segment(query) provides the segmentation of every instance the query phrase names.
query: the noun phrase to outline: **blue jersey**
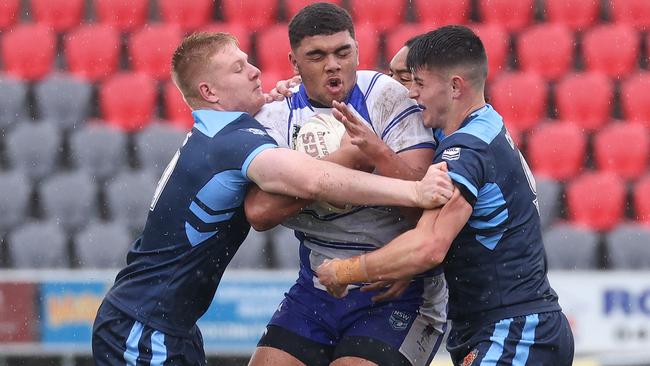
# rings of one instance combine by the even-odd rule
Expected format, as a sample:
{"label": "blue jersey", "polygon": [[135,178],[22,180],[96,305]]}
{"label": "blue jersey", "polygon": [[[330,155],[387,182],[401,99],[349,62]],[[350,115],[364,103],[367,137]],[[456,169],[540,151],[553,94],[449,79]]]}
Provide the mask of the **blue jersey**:
{"label": "blue jersey", "polygon": [[449,287],[449,318],[455,320],[476,320],[489,321],[542,312],[560,310],[556,294],[550,286],[547,277],[546,257],[543,245],[534,179],[527,164],[505,129],[502,118],[489,104],[469,116],[457,131],[442,139],[436,153],[435,162],[446,161],[450,177],[473,208],[471,216],[459,234],[454,240],[444,261],[444,269]]}
{"label": "blue jersey", "polygon": [[250,229],[243,210],[243,203],[248,183],[247,170],[253,158],[263,150],[278,146],[258,122],[247,114],[239,112],[221,112],[209,110],[194,111],[195,126],[164,172],[156,190],[142,236],[135,242],[127,257],[127,267],[118,274],[114,285],[107,295],[107,300],[120,310],[142,323],[170,335],[185,336],[190,334],[198,318],[204,314],[211,302],[224,270]]}

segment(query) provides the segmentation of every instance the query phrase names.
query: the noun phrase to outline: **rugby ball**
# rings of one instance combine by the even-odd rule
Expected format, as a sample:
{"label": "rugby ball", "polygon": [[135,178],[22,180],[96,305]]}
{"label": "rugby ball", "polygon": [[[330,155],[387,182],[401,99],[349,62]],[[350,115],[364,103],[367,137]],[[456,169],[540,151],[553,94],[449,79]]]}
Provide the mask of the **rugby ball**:
{"label": "rugby ball", "polygon": [[[345,128],[341,122],[331,115],[323,114],[316,114],[307,120],[300,129],[296,137],[294,145],[294,149],[307,154],[315,158],[322,158],[339,149],[342,137],[345,133]],[[325,211],[329,212],[342,213],[350,211],[353,207],[347,204],[342,208],[326,202],[316,202],[311,206],[318,212]]]}

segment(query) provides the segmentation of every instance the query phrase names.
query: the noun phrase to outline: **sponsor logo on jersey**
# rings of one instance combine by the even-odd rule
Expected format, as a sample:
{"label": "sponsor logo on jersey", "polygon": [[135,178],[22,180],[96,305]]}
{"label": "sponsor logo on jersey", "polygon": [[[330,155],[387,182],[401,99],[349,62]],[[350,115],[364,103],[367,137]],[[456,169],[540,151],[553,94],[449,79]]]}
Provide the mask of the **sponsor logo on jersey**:
{"label": "sponsor logo on jersey", "polygon": [[470,353],[466,355],[462,362],[461,366],[471,366],[473,362],[478,356],[479,351],[476,349],[475,349],[470,352]]}
{"label": "sponsor logo on jersey", "polygon": [[392,328],[399,331],[405,330],[408,327],[411,316],[410,314],[397,310],[394,310],[389,318],[389,322]]}
{"label": "sponsor logo on jersey", "polygon": [[442,159],[445,160],[453,161],[454,160],[458,160],[460,157],[461,148],[457,147],[456,147],[445,149],[442,155]]}
{"label": "sponsor logo on jersey", "polygon": [[264,131],[260,129],[252,128],[246,128],[248,129],[243,129],[241,130],[246,131],[253,134],[257,135],[261,135],[263,136],[268,134]]}

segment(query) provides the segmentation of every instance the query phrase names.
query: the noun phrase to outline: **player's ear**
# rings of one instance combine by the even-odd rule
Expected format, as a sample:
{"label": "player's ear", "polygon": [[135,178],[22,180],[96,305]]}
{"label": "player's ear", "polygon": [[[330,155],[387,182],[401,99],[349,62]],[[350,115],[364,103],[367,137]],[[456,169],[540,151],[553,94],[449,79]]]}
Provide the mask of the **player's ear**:
{"label": "player's ear", "polygon": [[359,47],[358,42],[359,41],[355,40],[356,52],[356,65],[357,69],[359,65]]}
{"label": "player's ear", "polygon": [[199,95],[200,95],[202,99],[208,102],[213,103],[217,103],[219,102],[219,98],[216,93],[216,89],[213,88],[210,84],[205,82],[201,82],[198,86]]}
{"label": "player's ear", "polygon": [[293,50],[291,50],[288,55],[289,60],[293,68],[294,74],[294,75],[298,75],[299,73],[299,69],[297,64],[297,60],[293,52]]}
{"label": "player's ear", "polygon": [[466,80],[461,77],[462,76],[456,75],[452,75],[451,78],[451,83],[450,83],[452,98],[457,99],[461,96],[466,83]]}

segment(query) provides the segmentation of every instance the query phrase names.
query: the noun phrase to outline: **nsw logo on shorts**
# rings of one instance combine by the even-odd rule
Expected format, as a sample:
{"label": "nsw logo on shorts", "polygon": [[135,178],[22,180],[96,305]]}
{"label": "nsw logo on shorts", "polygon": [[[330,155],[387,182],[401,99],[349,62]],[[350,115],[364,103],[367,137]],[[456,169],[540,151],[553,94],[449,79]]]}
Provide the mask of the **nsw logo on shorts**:
{"label": "nsw logo on shorts", "polygon": [[389,322],[392,328],[396,330],[401,331],[407,329],[411,316],[410,314],[398,310],[394,310],[389,318]]}
{"label": "nsw logo on shorts", "polygon": [[460,157],[461,148],[457,147],[456,147],[445,149],[442,155],[442,159],[451,161],[454,160],[458,160]]}

